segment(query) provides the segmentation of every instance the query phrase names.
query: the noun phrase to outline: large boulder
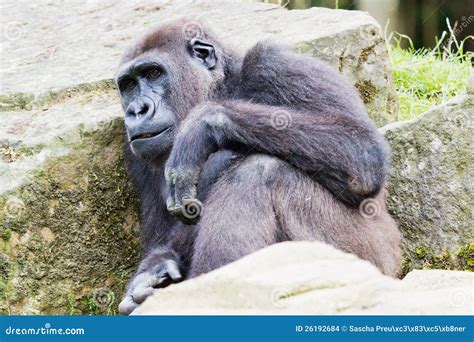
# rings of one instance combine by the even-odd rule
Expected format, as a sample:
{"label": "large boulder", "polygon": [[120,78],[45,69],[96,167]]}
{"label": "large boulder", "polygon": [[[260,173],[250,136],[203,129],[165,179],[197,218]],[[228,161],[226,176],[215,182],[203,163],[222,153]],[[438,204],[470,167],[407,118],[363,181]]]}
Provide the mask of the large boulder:
{"label": "large boulder", "polygon": [[136,265],[139,252],[136,199],[127,180],[121,147],[123,126],[115,94],[105,92],[92,97],[83,95],[49,106],[47,110],[0,113],[0,125],[3,131],[0,143],[0,309],[1,314],[110,314],[115,312],[117,300]]}
{"label": "large boulder", "polygon": [[[112,79],[119,57],[127,43],[148,26],[183,16],[205,20],[227,42],[243,50],[262,39],[271,39],[326,60],[350,78],[360,91],[374,120],[380,125],[394,120],[396,113],[396,103],[387,53],[379,25],[366,13],[319,9],[287,11],[275,5],[246,3],[119,1],[106,0],[44,3],[11,1],[1,14],[10,20],[2,22],[0,104],[0,313],[28,313],[66,314],[71,313],[111,314],[115,312],[118,300],[138,260],[139,249],[136,199],[127,179],[123,163],[121,110]],[[473,81],[468,95],[432,110],[413,121],[384,128],[393,150],[393,170],[390,181],[389,206],[404,234],[405,271],[415,268],[441,268],[474,269],[474,249],[469,192],[471,156],[468,131],[473,111]],[[332,258],[333,251],[321,247],[327,254],[306,254],[307,258],[322,257],[327,259],[326,271],[334,268],[332,283],[357,284],[361,279],[355,274],[346,274],[338,268],[353,267],[387,291],[395,284],[424,282],[431,277],[445,276],[439,283],[455,287],[453,276],[463,288],[467,275],[456,272],[431,272],[411,273],[402,283],[383,277],[370,265],[347,255]],[[413,284],[399,292],[397,284],[392,299],[395,304],[404,291],[411,291],[425,299],[428,308],[442,307],[450,294],[445,287],[432,289],[423,286],[417,293]],[[299,258],[289,258],[295,268],[292,274],[300,280],[301,295],[305,292],[304,282],[314,283],[297,267]],[[349,297],[347,312],[363,310]],[[388,307],[386,301],[373,304],[374,312]],[[371,301],[364,293],[371,288],[357,287],[363,300]],[[328,312],[339,306],[321,297],[327,301]],[[176,286],[193,286],[201,278]],[[259,278],[248,269],[245,278]],[[236,305],[246,301],[241,296],[235,298]],[[267,299],[254,300],[264,308]],[[352,259],[350,266],[340,260]],[[276,266],[267,264],[269,273]],[[316,287],[327,286],[316,282]]]}
{"label": "large boulder", "polygon": [[271,4],[199,2],[195,1],[105,1],[90,1],[10,2],[2,8],[2,15],[9,20],[2,21],[2,60],[0,90],[0,312],[12,314],[76,314],[113,314],[127,282],[137,264],[139,252],[136,200],[126,176],[121,149],[123,125],[120,119],[121,110],[112,79],[121,54],[128,43],[147,28],[161,22],[184,16],[205,20],[225,41],[239,49],[247,49],[258,40],[271,39],[326,60],[348,76],[361,92],[373,118],[381,125],[395,118],[396,104],[391,78],[389,60],[379,25],[367,13],[319,9],[289,11]]}
{"label": "large boulder", "polygon": [[0,86],[0,101],[3,107],[28,107],[46,92],[52,89],[74,87],[79,84],[112,78],[119,58],[127,44],[147,27],[184,16],[205,21],[229,44],[242,51],[247,49],[258,41],[267,39],[291,46],[297,50],[322,58],[347,75],[359,90],[373,119],[381,126],[396,119],[397,105],[390,67],[390,63],[382,31],[378,23],[366,13],[355,11],[333,10],[321,8],[289,11],[276,5],[260,3],[220,2],[204,1],[128,1],[104,0],[102,1],[77,1],[65,3],[57,1],[20,3],[12,1],[4,10],[4,16],[13,19],[4,25],[5,38],[3,42],[2,82]]}
{"label": "large boulder", "polygon": [[352,255],[340,251],[326,244],[317,242],[285,242],[268,247],[243,258],[238,261],[196,278],[158,291],[132,313],[139,315],[212,314],[311,314],[315,315],[328,314],[395,314],[441,314],[472,314],[473,290],[474,274],[470,272],[454,271],[414,271],[408,274],[403,281],[382,275],[375,266]]}
{"label": "large boulder", "polygon": [[404,270],[408,271],[414,268],[433,268],[474,270],[474,223],[472,219],[472,187],[474,158],[472,147],[472,120],[474,113],[474,77],[471,77],[467,94],[460,96],[445,104],[433,108],[419,117],[411,121],[391,124],[382,129],[392,148],[392,170],[389,181],[390,196],[388,206],[399,225],[403,235],[403,249],[405,253]]}

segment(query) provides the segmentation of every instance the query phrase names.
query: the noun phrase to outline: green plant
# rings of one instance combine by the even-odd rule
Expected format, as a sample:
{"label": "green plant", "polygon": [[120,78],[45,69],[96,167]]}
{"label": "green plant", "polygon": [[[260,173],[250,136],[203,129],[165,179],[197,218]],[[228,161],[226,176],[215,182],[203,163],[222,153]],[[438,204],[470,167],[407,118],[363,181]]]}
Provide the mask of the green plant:
{"label": "green plant", "polygon": [[[430,50],[426,48],[415,49],[412,41],[408,36],[398,33],[393,33],[386,39],[389,44],[389,51],[394,73],[395,83],[399,99],[400,109],[399,120],[412,119],[427,110],[431,106],[440,104],[459,94],[467,85],[472,66],[473,53],[464,51],[464,44],[469,38],[473,40],[474,36],[469,36],[458,42],[449,21],[447,20],[449,34],[445,31],[437,41],[434,49]],[[406,50],[401,47],[403,41],[407,41],[409,46]]]}
{"label": "green plant", "polygon": [[71,293],[67,295],[67,314],[70,315],[75,315],[76,313],[76,309],[77,303],[76,299],[73,294],[71,294]]}

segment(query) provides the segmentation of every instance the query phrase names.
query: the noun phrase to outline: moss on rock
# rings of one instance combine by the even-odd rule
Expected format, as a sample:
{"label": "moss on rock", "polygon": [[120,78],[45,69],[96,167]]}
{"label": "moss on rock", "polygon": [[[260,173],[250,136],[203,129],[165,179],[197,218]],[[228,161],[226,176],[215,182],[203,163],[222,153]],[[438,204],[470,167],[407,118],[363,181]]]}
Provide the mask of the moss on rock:
{"label": "moss on rock", "polygon": [[13,110],[17,109],[24,110],[31,108],[30,104],[34,99],[34,94],[14,93],[12,94],[4,95],[0,95],[0,110],[4,111]]}
{"label": "moss on rock", "polygon": [[470,271],[474,271],[474,243],[472,242],[467,244],[461,248],[456,252],[456,256],[458,257],[458,263],[461,269],[467,270]]}
{"label": "moss on rock", "polygon": [[448,250],[446,250],[437,253],[427,246],[419,246],[415,248],[415,253],[417,257],[414,263],[409,256],[405,258],[402,268],[402,276],[403,276],[415,268],[422,269],[436,269],[449,270],[474,271],[474,243],[470,242],[463,246],[453,253]]}
{"label": "moss on rock", "polygon": [[374,98],[377,94],[377,89],[370,81],[366,80],[358,80],[355,86],[358,90],[362,98],[364,103],[367,104],[373,101]]}
{"label": "moss on rock", "polygon": [[474,99],[472,95],[465,95],[443,105],[432,109],[413,121],[384,128],[386,137],[392,148],[392,170],[389,180],[389,191],[388,208],[398,223],[403,236],[402,245],[405,259],[403,266],[405,273],[415,268],[430,268],[472,270],[472,247],[474,240],[474,229],[471,218],[472,197],[469,185],[471,180],[470,169],[473,159],[470,147],[472,138],[469,129],[470,116],[474,107]]}
{"label": "moss on rock", "polygon": [[31,181],[12,191],[3,195],[0,200],[1,250],[0,260],[1,290],[0,311],[5,314],[88,314],[113,314],[116,310],[117,302],[136,264],[139,252],[138,235],[137,200],[128,182],[122,154],[122,120],[115,120],[106,129],[82,134],[81,142],[66,156],[49,160],[41,169],[37,170]]}
{"label": "moss on rock", "polygon": [[49,105],[60,102],[79,95],[89,94],[93,95],[99,93],[109,92],[116,89],[116,85],[112,79],[106,79],[95,82],[82,83],[73,86],[49,90],[40,93],[36,95],[25,93],[17,93],[4,95],[0,95],[0,111],[12,111],[31,110],[35,108],[47,107]]}

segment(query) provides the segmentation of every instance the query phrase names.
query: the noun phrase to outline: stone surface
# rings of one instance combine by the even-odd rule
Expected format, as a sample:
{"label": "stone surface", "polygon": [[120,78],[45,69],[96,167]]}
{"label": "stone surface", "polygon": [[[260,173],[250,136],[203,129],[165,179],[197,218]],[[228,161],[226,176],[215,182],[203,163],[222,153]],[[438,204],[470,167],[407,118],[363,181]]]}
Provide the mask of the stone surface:
{"label": "stone surface", "polygon": [[32,177],[32,170],[39,167],[50,158],[68,154],[71,146],[80,143],[82,132],[104,129],[111,125],[113,120],[122,116],[122,110],[117,96],[114,90],[103,89],[99,91],[76,93],[70,97],[59,98],[29,111],[8,111],[0,112],[0,125],[1,129],[0,144],[0,194],[13,189]]}
{"label": "stone surface", "polygon": [[133,312],[137,315],[199,314],[378,314],[440,314],[473,314],[473,303],[474,274],[470,272],[452,271],[413,271],[402,280],[395,279],[382,275],[373,265],[354,256],[337,250],[326,244],[315,242],[285,242],[268,247],[222,268],[196,278],[158,291]]}
{"label": "stone surface", "polygon": [[[159,22],[184,16],[206,20],[226,42],[244,50],[260,39],[272,39],[323,59],[337,67],[357,85],[368,104],[369,111],[380,125],[395,118],[396,107],[387,54],[378,24],[365,13],[318,9],[290,11],[268,4],[165,1],[51,1],[45,2],[7,1],[2,7],[2,27],[0,81],[0,314],[113,314],[138,258],[136,199],[127,180],[121,149],[123,127],[120,108],[112,78],[122,50],[137,34]],[[409,134],[393,127],[386,134],[394,147],[391,207],[404,232],[407,257],[406,270],[416,267],[436,267],[472,269],[474,248],[468,212],[467,181],[463,175],[469,164],[465,130],[472,116],[472,95],[470,104],[465,98],[458,103],[435,109],[419,120],[405,124]],[[309,259],[326,255],[320,262],[332,283],[342,285],[328,291],[341,294],[341,300],[333,303],[323,296],[325,312],[361,310],[357,300],[343,290],[347,286],[362,295],[371,288],[365,281],[390,286],[394,281],[380,276],[374,268],[352,256],[340,254],[335,260],[331,250],[323,248],[320,254],[307,254]],[[235,300],[234,304],[247,303],[253,311],[257,305],[276,311],[267,293],[275,290],[276,303],[288,286],[292,292],[294,283],[285,283],[286,276],[271,289],[263,280],[271,273],[252,274],[249,269],[240,277],[235,273],[236,284],[247,279],[263,282],[261,299],[246,299],[246,291],[261,290],[251,286],[226,292],[227,300]],[[305,301],[306,286],[324,289],[327,284],[307,275],[288,263],[284,268],[298,283],[296,301]],[[332,269],[337,264],[346,267],[346,260],[365,277]],[[201,289],[205,299],[222,292]],[[300,258],[286,255],[297,267]],[[265,272],[279,272],[273,267]],[[378,311],[378,301],[371,308]],[[440,304],[433,298],[433,307]],[[433,255],[427,247],[434,248]]]}
{"label": "stone surface", "polygon": [[403,234],[403,247],[406,257],[404,266],[405,270],[424,267],[431,268],[459,269],[474,270],[474,223],[472,219],[472,192],[474,159],[472,141],[472,125],[474,114],[474,96],[471,83],[470,93],[458,97],[443,105],[435,107],[414,120],[393,124],[383,128],[385,135],[392,147],[392,168],[389,184],[390,197],[388,203],[389,209],[397,221]]}
{"label": "stone surface", "polygon": [[0,312],[12,314],[37,313],[65,314],[74,313],[113,314],[126,282],[136,266],[138,255],[136,199],[126,178],[121,150],[122,134],[121,110],[112,79],[120,57],[126,45],[139,34],[155,24],[184,16],[207,21],[227,43],[245,50],[259,40],[270,39],[322,58],[337,67],[355,83],[363,94],[371,113],[380,124],[394,119],[396,107],[387,54],[379,25],[365,13],[315,9],[303,11],[289,11],[270,4],[186,1],[64,1],[51,0],[46,2],[8,1],[2,4],[2,27],[0,80]]}
{"label": "stone surface", "polygon": [[77,94],[71,98],[62,100],[38,110],[0,113],[0,125],[2,129],[0,150],[0,314],[113,314],[125,285],[135,268],[139,251],[136,199],[127,179],[122,152],[123,123],[115,92]]}
{"label": "stone surface", "polygon": [[381,28],[373,18],[362,12],[318,8],[289,11],[273,4],[256,3],[184,1],[128,1],[124,0],[80,1],[63,1],[51,0],[47,2],[9,1],[2,9],[3,15],[10,20],[2,23],[4,36],[1,42],[2,56],[0,95],[0,103],[3,107],[26,106],[35,98],[53,89],[60,89],[112,78],[120,56],[128,43],[147,28],[156,24],[185,16],[192,19],[202,19],[218,33],[226,43],[245,50],[260,40],[268,39],[291,46],[300,51],[317,56],[329,62],[350,78],[360,91],[371,115],[380,126],[392,121],[396,118],[397,104],[390,69],[390,64]]}

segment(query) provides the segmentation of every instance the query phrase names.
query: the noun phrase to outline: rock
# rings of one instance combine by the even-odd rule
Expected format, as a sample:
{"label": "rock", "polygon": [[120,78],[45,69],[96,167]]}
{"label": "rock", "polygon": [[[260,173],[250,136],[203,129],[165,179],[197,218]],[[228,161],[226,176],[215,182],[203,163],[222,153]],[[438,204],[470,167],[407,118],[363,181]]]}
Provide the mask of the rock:
{"label": "rock", "polygon": [[99,2],[93,1],[78,1],[67,3],[52,1],[47,4],[34,2],[24,3],[12,2],[4,8],[4,16],[13,20],[4,24],[6,39],[2,40],[3,62],[1,72],[0,105],[6,109],[30,107],[38,97],[45,97],[53,90],[75,88],[79,85],[113,78],[119,58],[127,44],[145,29],[161,22],[184,17],[204,20],[228,43],[239,49],[247,49],[260,40],[271,40],[291,46],[297,50],[319,57],[333,65],[350,78],[359,90],[373,119],[380,125],[393,121],[396,117],[397,105],[390,67],[390,63],[381,28],[375,20],[364,12],[317,8],[289,11],[273,4],[188,1],[146,1],[104,0]]}
{"label": "rock", "polygon": [[99,2],[89,1],[34,3],[9,2],[2,13],[9,20],[2,22],[2,61],[0,91],[0,247],[0,313],[16,314],[114,313],[125,284],[136,266],[139,251],[136,200],[128,182],[123,164],[121,110],[112,79],[121,54],[128,43],[148,27],[183,16],[207,21],[227,43],[246,50],[258,40],[271,39],[322,58],[337,67],[359,87],[374,119],[381,124],[394,119],[396,107],[388,57],[379,25],[365,13],[319,9],[288,11],[275,5],[258,3],[225,3],[186,1],[143,1],[137,2],[104,0]]}
{"label": "rock", "polygon": [[[271,39],[328,61],[351,79],[361,92],[372,117],[380,125],[394,120],[397,107],[388,56],[379,25],[363,12],[317,9],[288,11],[272,4],[186,1],[142,1],[138,2],[105,0],[101,1],[49,2],[10,2],[2,8],[4,37],[1,41],[2,58],[0,96],[0,314],[112,314],[137,263],[139,251],[136,199],[127,179],[121,150],[123,125],[121,119],[122,113],[112,79],[121,54],[127,44],[147,27],[183,16],[205,20],[228,43],[245,50],[258,40]],[[473,264],[472,230],[466,225],[469,209],[462,175],[468,166],[466,136],[462,128],[467,100],[448,106],[449,110],[436,109],[424,119],[406,124],[411,134],[393,128],[386,134],[394,146],[391,208],[401,224],[406,240],[407,268],[437,265],[427,248],[434,247],[436,255],[445,251],[459,256],[449,266],[470,269]],[[322,295],[327,312],[344,308],[362,310],[363,306],[344,289],[348,287],[370,302],[370,282],[390,287],[394,280],[380,276],[375,268],[351,256],[339,254],[337,261],[341,266],[348,262],[365,277],[340,271],[327,261],[320,260],[320,265],[331,278],[332,284],[345,284],[328,292],[340,294],[342,299],[333,303]],[[257,304],[275,310],[266,292],[276,290],[275,298],[284,298],[287,286],[293,292],[293,283],[283,281],[270,290],[263,274],[252,274],[249,267],[239,281],[259,281],[263,287],[230,288],[238,294],[234,305],[245,301],[246,291],[262,291],[262,297],[247,300],[248,307],[254,310]],[[301,263],[300,257],[287,257],[295,263],[285,268],[299,283],[297,301],[305,297],[306,286],[322,289],[329,284],[289,269]],[[333,255],[333,251],[323,247],[313,256]],[[437,129],[438,135],[425,144],[430,128]],[[200,282],[200,278],[180,285],[185,287]],[[405,161],[412,173],[405,177]],[[417,152],[416,156],[404,150],[411,147]],[[233,300],[233,292],[226,292],[227,300]],[[202,289],[207,299],[215,295]]]}
{"label": "rock", "polygon": [[82,134],[89,131],[106,129],[113,125],[113,120],[122,117],[122,111],[115,91],[107,87],[105,83],[101,89],[93,92],[78,92],[57,97],[54,101],[49,101],[42,106],[30,111],[10,111],[0,112],[0,126],[2,130],[0,141],[0,174],[1,178],[0,189],[0,194],[13,189],[20,185],[32,175],[31,170],[40,166],[50,158],[69,154],[69,146],[81,143]]}
{"label": "rock", "polygon": [[315,315],[326,314],[414,314],[472,314],[474,274],[470,272],[452,271],[414,271],[408,274],[404,280],[395,279],[382,275],[375,266],[352,255],[340,251],[326,244],[317,242],[285,242],[268,247],[212,272],[158,291],[133,312],[137,315],[201,314],[311,314]]}
{"label": "rock", "polygon": [[433,268],[474,270],[474,224],[472,220],[472,167],[474,160],[472,152],[472,120],[474,112],[474,97],[471,84],[471,93],[458,97],[443,105],[435,107],[412,121],[393,124],[382,129],[392,148],[392,170],[389,181],[390,197],[388,203],[389,209],[396,219],[403,234],[403,248],[405,255],[404,267],[406,271],[416,268]]}
{"label": "rock", "polygon": [[473,95],[474,95],[474,72],[471,71],[471,73],[467,86],[467,93]]}
{"label": "rock", "polygon": [[0,125],[2,129],[2,140],[0,144],[0,313],[5,314],[110,314],[115,312],[117,303],[130,276],[136,266],[139,250],[136,198],[127,180],[121,147],[123,126],[116,93],[104,92],[99,94],[79,94],[41,110],[0,113]]}

